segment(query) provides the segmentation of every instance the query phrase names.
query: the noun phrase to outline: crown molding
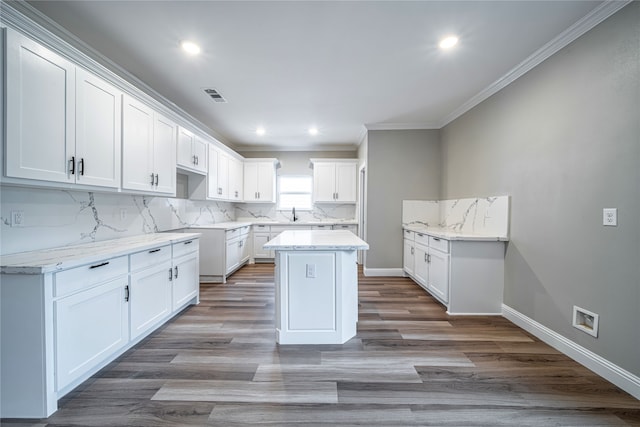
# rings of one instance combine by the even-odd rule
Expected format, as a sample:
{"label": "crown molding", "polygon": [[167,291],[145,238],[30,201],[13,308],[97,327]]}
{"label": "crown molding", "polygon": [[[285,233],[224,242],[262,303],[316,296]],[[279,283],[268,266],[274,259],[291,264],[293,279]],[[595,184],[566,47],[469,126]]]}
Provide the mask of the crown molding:
{"label": "crown molding", "polygon": [[374,123],[370,124],[364,124],[366,130],[428,130],[439,129],[441,126],[437,123]]}
{"label": "crown molding", "polygon": [[442,128],[507,86],[556,53],[609,17],[617,12],[625,6],[632,2],[632,0],[608,0],[599,5],[586,15],[512,69],[505,75],[471,98],[444,118],[437,128]]}
{"label": "crown molding", "polygon": [[261,146],[251,145],[240,145],[234,148],[239,152],[314,152],[337,151],[341,151],[357,152],[358,146],[354,144],[343,145],[333,144],[329,144],[325,145],[295,146],[259,145]]}

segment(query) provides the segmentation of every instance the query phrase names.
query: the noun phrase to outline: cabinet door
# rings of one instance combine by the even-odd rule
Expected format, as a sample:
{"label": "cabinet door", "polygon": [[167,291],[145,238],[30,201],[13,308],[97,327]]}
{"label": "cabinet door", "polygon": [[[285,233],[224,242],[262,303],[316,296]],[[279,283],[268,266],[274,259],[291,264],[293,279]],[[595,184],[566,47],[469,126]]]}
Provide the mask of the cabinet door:
{"label": "cabinet door", "polygon": [[128,305],[125,300],[125,288],[128,283],[128,277],[121,278],[59,300],[54,303],[55,308],[56,356],[57,390],[63,389],[128,343],[129,336],[128,325]]}
{"label": "cabinet door", "polygon": [[153,161],[153,166],[155,175],[155,190],[158,192],[175,196],[176,192],[176,144],[177,126],[173,122],[162,116],[156,113],[154,116]]}
{"label": "cabinet door", "polygon": [[178,166],[193,169],[195,168],[195,155],[193,152],[193,144],[195,140],[195,135],[185,128],[178,127],[177,148],[176,152],[177,154],[176,161]]}
{"label": "cabinet door", "polygon": [[75,65],[42,46],[10,29],[6,29],[6,175],[10,177],[34,179],[61,182],[73,182],[74,178],[70,173],[75,153]]}
{"label": "cabinet door", "polygon": [[243,195],[245,201],[258,201],[258,162],[244,162],[244,188]]}
{"label": "cabinet door", "polygon": [[229,199],[234,201],[238,201],[242,200],[243,181],[242,166],[242,162],[233,158],[229,158]]}
{"label": "cabinet door", "polygon": [[214,199],[220,198],[220,192],[218,184],[218,167],[219,151],[212,146],[214,145],[210,145],[208,155],[208,163],[207,186],[207,198]]}
{"label": "cabinet door", "polygon": [[272,251],[266,250],[262,246],[267,243],[270,239],[270,233],[255,233],[253,236],[253,258],[273,258],[274,256]]}
{"label": "cabinet door", "polygon": [[414,242],[404,239],[403,258],[403,268],[406,273],[412,276],[414,275],[414,255],[415,257],[414,250],[415,252],[414,246]]}
{"label": "cabinet door", "polygon": [[430,248],[429,255],[430,262],[428,276],[428,289],[444,303],[448,303],[449,289],[449,255]]}
{"label": "cabinet door", "polygon": [[348,203],[356,203],[356,189],[357,165],[353,163],[336,163],[336,185],[335,189],[336,195],[336,201]]}
{"label": "cabinet door", "polygon": [[130,295],[130,326],[131,340],[139,337],[159,324],[171,314],[171,283],[170,279],[173,275],[173,271],[171,262],[166,262],[144,270],[131,274]]}
{"label": "cabinet door", "polygon": [[257,188],[259,201],[264,202],[276,202],[275,191],[275,170],[273,162],[258,162],[257,167]]}
{"label": "cabinet door", "polygon": [[335,202],[335,163],[314,163],[314,189],[313,196],[315,202]]}
{"label": "cabinet door", "polygon": [[249,260],[251,253],[250,255],[249,235],[247,234],[240,237],[239,260],[239,264],[242,264]]}
{"label": "cabinet door", "polygon": [[174,260],[173,288],[172,301],[172,312],[182,308],[188,302],[198,294],[199,286],[199,274],[198,261],[199,255],[197,251]]}
{"label": "cabinet door", "polygon": [[122,187],[125,189],[146,191],[148,192],[154,190],[155,178],[153,167],[153,109],[127,95],[123,95],[123,119],[122,162]]}
{"label": "cabinet door", "polygon": [[192,145],[192,153],[194,157],[195,161],[194,169],[200,172],[205,173],[207,172],[207,157],[208,143],[200,138],[196,137]]}
{"label": "cabinet door", "polygon": [[114,188],[119,188],[121,180],[121,120],[122,92],[107,82],[80,68],[76,69],[76,175],[76,183]]}
{"label": "cabinet door", "polygon": [[219,198],[225,200],[229,199],[230,196],[229,191],[229,158],[225,153],[220,152],[218,156],[218,167],[217,171],[218,175],[218,189]]}
{"label": "cabinet door", "polygon": [[228,274],[236,268],[237,268],[240,262],[241,253],[240,240],[236,238],[226,241],[226,264],[225,273]]}
{"label": "cabinet door", "polygon": [[428,258],[428,248],[421,245],[414,245],[414,277],[417,283],[418,283],[426,289],[428,286],[428,265],[429,267]]}

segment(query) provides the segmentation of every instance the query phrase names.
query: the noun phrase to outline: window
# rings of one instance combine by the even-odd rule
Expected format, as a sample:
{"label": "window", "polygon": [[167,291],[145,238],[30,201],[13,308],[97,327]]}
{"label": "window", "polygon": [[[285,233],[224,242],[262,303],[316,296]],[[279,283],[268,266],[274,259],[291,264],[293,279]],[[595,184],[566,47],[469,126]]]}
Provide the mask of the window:
{"label": "window", "polygon": [[278,177],[278,210],[290,210],[295,207],[296,209],[303,210],[312,210],[312,176],[301,176],[285,175]]}

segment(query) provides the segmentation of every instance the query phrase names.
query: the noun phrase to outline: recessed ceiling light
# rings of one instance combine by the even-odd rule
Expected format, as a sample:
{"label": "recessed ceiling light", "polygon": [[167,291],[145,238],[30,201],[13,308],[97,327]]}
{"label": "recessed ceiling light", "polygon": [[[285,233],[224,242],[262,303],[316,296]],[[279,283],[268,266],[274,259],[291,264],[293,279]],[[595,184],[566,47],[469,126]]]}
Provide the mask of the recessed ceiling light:
{"label": "recessed ceiling light", "polygon": [[265,128],[261,127],[258,127],[256,130],[256,134],[260,136],[264,135],[266,131]]}
{"label": "recessed ceiling light", "polygon": [[318,134],[318,129],[315,127],[310,127],[308,131],[310,135],[314,136]]}
{"label": "recessed ceiling light", "polygon": [[201,49],[197,44],[191,41],[182,41],[180,45],[183,50],[187,53],[191,55],[196,55],[200,53]]}
{"label": "recessed ceiling light", "polygon": [[448,36],[444,38],[439,42],[439,47],[442,49],[449,49],[456,45],[458,42],[458,37],[454,36]]}

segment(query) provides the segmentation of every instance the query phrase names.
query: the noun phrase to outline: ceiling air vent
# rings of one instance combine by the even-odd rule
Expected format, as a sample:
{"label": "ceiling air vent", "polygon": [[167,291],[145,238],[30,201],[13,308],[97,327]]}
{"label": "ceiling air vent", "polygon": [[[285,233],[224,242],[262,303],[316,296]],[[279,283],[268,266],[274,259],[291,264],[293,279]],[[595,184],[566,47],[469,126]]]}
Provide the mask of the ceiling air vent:
{"label": "ceiling air vent", "polygon": [[210,98],[214,100],[214,102],[221,103],[227,103],[227,100],[223,98],[221,94],[216,90],[211,88],[205,88],[204,91]]}

